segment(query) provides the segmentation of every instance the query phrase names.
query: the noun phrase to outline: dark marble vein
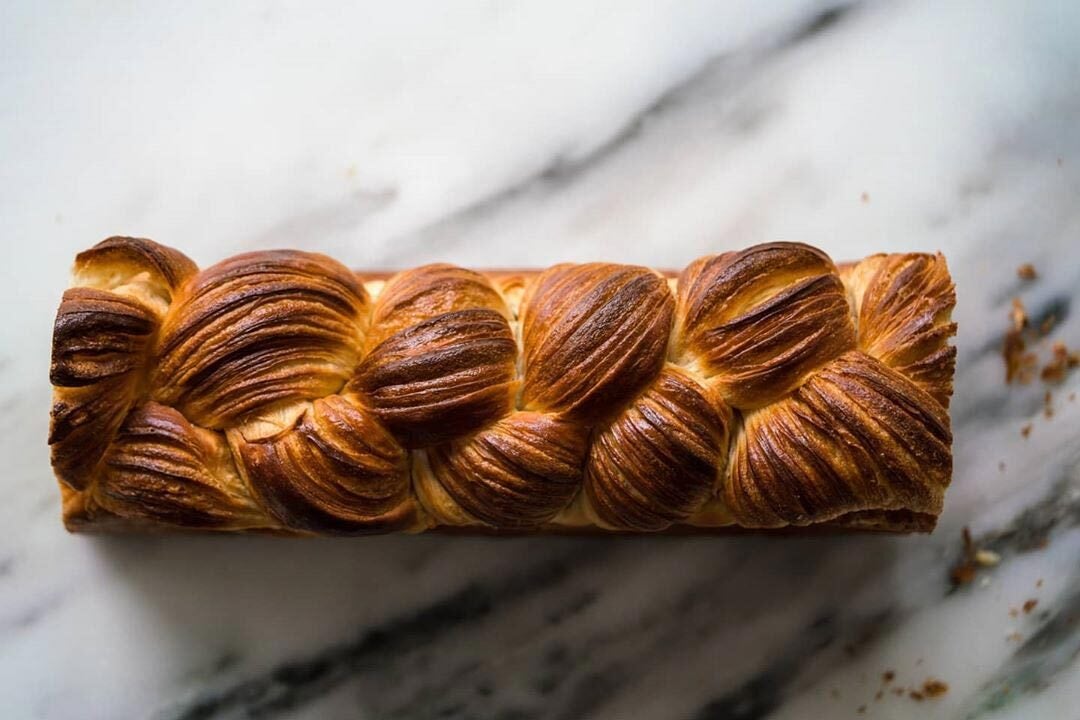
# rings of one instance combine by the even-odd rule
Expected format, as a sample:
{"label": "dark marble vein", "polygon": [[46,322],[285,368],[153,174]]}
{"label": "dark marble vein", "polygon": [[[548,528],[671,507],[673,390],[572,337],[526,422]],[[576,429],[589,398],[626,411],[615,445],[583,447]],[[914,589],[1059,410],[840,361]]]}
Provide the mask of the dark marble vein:
{"label": "dark marble vein", "polygon": [[1080,655],[1080,574],[1072,576],[1068,590],[1041,620],[1042,624],[1036,632],[1022,644],[1005,665],[981,689],[968,704],[974,707],[964,717],[968,720],[982,717],[1007,706],[1027,695],[1037,693],[1051,686],[1062,674],[1076,672],[1075,666]]}
{"label": "dark marble vein", "polygon": [[170,715],[179,720],[207,720],[224,717],[270,718],[280,716],[313,700],[351,678],[385,666],[397,658],[420,650],[450,633],[479,623],[507,605],[562,582],[575,570],[600,558],[603,554],[600,547],[583,544],[574,553],[543,560],[519,572],[492,583],[473,582],[452,595],[419,610],[364,631],[352,642],[329,648],[308,658],[285,663],[264,674],[201,697]]}
{"label": "dark marble vein", "polygon": [[692,715],[693,720],[755,720],[763,718],[780,706],[786,690],[799,673],[807,656],[812,655],[834,642],[839,634],[837,616],[827,613],[817,618],[800,634],[765,668],[737,687],[711,700]]}
{"label": "dark marble vein", "polygon": [[[513,200],[530,194],[552,192],[571,184],[601,166],[642,135],[649,126],[678,108],[683,107],[703,96],[717,94],[724,84],[745,84],[762,72],[763,67],[781,51],[788,51],[822,35],[848,18],[856,3],[829,7],[796,24],[794,30],[760,46],[740,49],[732,52],[720,52],[706,58],[694,72],[665,89],[631,115],[605,140],[586,153],[574,155],[564,153],[557,155],[546,164],[497,191],[456,210],[393,244],[399,257],[410,254],[413,248],[437,235],[450,234],[447,230],[475,222],[496,213]],[[728,116],[724,125],[744,136],[762,127],[766,112],[757,112],[753,107],[740,107]]]}

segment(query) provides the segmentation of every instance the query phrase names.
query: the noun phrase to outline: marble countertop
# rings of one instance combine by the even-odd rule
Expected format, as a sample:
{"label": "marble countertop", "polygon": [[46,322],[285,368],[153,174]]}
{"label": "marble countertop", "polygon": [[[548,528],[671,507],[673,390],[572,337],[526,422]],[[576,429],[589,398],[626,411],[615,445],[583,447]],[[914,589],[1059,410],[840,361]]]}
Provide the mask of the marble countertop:
{"label": "marble countertop", "polygon": [[[1000,351],[1012,297],[1020,296],[1037,325],[1052,314],[1057,324],[1034,348],[1045,358],[1054,339],[1079,347],[1080,212],[1080,5],[1068,2],[742,2],[440,3],[311,8],[300,2],[176,3],[138,10],[128,3],[37,3],[21,0],[0,6],[0,215],[2,226],[0,368],[0,706],[8,718],[394,718],[747,720],[757,718],[1080,718],[1080,401],[1080,371],[1058,385],[1006,385]],[[844,260],[878,251],[943,250],[958,284],[959,363],[954,404],[955,476],[937,532],[918,537],[483,539],[403,536],[303,541],[250,537],[80,537],[64,533],[46,447],[50,327],[73,253],[111,234],[143,235],[182,248],[202,265],[243,250],[284,246],[324,251],[356,267],[403,267],[440,259],[473,266],[533,266],[564,260],[607,259],[679,268],[700,254],[776,239],[805,240]],[[958,588],[950,582],[964,527],[1001,561]],[[917,699],[928,678],[946,682],[947,693]],[[1016,267],[1033,263],[1039,279],[1019,280]]]}

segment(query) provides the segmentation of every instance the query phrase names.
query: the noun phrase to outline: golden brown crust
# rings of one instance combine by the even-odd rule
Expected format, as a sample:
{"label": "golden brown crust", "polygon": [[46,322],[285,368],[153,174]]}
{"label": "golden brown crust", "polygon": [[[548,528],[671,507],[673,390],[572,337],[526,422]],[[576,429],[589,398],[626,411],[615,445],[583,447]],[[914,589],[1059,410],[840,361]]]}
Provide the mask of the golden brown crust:
{"label": "golden brown crust", "polygon": [[957,350],[948,343],[958,327],[951,320],[951,313],[956,301],[955,291],[944,257],[939,253],[880,256],[868,259],[852,270],[852,291],[858,311],[859,347],[901,373],[924,389],[947,408],[951,397]]}
{"label": "golden brown crust", "polygon": [[345,384],[360,357],[361,333],[366,318],[368,299],[363,286],[351,271],[325,256],[295,251],[274,251],[242,254],[206,269],[190,281],[185,294],[172,307],[162,326],[152,397],[159,402],[175,407],[204,427],[221,428],[233,424],[261,408],[285,401],[313,399],[335,393]]}
{"label": "golden brown crust", "polygon": [[610,528],[641,531],[658,531],[686,519],[711,496],[719,476],[725,471],[729,430],[732,420],[732,411],[712,390],[698,384],[689,374],[669,364],[651,386],[609,423],[599,428],[591,442],[584,487],[591,508],[602,523]]}
{"label": "golden brown crust", "polygon": [[295,427],[272,437],[247,440],[241,430],[230,430],[229,436],[242,473],[258,500],[282,525],[292,529],[328,534],[359,534],[404,529],[416,522],[416,509],[410,493],[408,457],[406,452],[370,412],[356,406],[343,397],[335,395],[314,402],[304,413]]}
{"label": "golden brown crust", "polygon": [[178,526],[212,528],[216,527],[257,526],[266,523],[263,514],[248,496],[235,472],[228,449],[219,434],[193,427],[177,410],[151,401],[139,406],[129,415],[105,457],[102,475],[93,492],[94,504],[119,517]]}
{"label": "golden brown crust", "polygon": [[703,258],[691,264],[679,279],[679,325],[673,342],[676,357],[699,367],[731,406],[749,410],[773,402],[801,384],[807,375],[841,353],[855,346],[855,334],[846,292],[831,260],[819,250],[797,243],[769,243],[738,252]]}
{"label": "golden brown crust", "polygon": [[503,299],[483,274],[448,264],[431,264],[398,273],[389,279],[378,296],[372,315],[367,342],[369,350],[396,333],[440,315],[462,309],[489,309],[509,320],[511,316]]}
{"label": "golden brown crust", "polygon": [[50,442],[68,528],[80,530],[225,530],[298,535],[465,529],[476,532],[727,532],[800,528],[923,531],[933,528],[951,472],[948,404],[954,366],[953,287],[941,255],[879,255],[838,267],[821,251],[796,243],[773,243],[696,260],[679,275],[615,264],[558,265],[545,271],[473,271],[442,263],[390,274],[356,273],[321,255],[288,251],[249,253],[200,271],[184,255],[147,240],[112,237],[76,259],[75,287],[66,293],[57,316],[51,375],[55,390]]}
{"label": "golden brown crust", "polygon": [[585,427],[553,415],[524,411],[514,413],[476,434],[433,448],[427,453],[430,472],[418,477],[416,482],[428,485],[438,484],[419,492],[430,512],[439,522],[451,518],[465,518],[469,523],[510,528],[536,526],[550,520],[569,503],[580,486],[588,435]]}
{"label": "golden brown crust", "polygon": [[75,285],[138,295],[145,305],[159,309],[168,306],[176,290],[197,272],[196,264],[180,252],[146,239],[116,236],[108,238],[92,248],[77,255],[74,269]]}
{"label": "golden brown crust", "polygon": [[466,309],[439,315],[407,328],[391,336],[374,348],[359,366],[349,389],[362,397],[365,404],[410,447],[424,447],[482,427],[509,412],[515,390],[514,367],[516,347],[510,327],[501,315],[489,309]]}
{"label": "golden brown crust", "polygon": [[638,392],[657,375],[663,363],[675,304],[664,278],[645,268],[610,264],[593,263],[580,265],[558,265],[541,273],[527,289],[521,309],[524,358],[523,408],[564,412],[586,421],[594,420],[612,411]]}
{"label": "golden brown crust", "polygon": [[937,515],[951,474],[951,437],[947,412],[932,397],[880,362],[860,352],[849,352],[824,367],[789,397],[766,408],[748,413],[734,447],[731,471],[722,496],[740,526],[767,527],[814,524],[856,511],[905,509]]}

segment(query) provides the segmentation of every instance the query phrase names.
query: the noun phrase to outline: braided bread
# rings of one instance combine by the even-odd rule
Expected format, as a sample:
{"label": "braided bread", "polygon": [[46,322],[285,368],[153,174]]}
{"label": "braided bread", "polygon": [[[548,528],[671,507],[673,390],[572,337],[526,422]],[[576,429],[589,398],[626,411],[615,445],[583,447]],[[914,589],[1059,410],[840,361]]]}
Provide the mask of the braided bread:
{"label": "braided bread", "polygon": [[441,263],[388,274],[358,274],[322,255],[296,251],[248,252],[203,270],[177,251],[143,239],[114,237],[77,256],[73,286],[65,292],[56,318],[50,379],[55,388],[49,444],[70,530],[212,530],[315,534],[442,531],[494,532],[670,532],[823,527],[905,531],[932,530],[951,476],[951,437],[948,411],[955,361],[952,282],[941,254],[878,255],[839,267],[818,249],[796,243],[773,243],[701,258],[676,276],[641,267],[601,263],[557,265],[539,272],[477,272]]}

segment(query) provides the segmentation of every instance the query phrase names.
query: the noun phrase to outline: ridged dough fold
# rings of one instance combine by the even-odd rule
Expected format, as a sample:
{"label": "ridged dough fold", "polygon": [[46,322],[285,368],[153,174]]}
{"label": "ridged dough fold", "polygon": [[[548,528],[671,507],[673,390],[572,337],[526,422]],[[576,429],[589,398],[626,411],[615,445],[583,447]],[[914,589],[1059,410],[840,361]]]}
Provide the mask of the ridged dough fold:
{"label": "ridged dough fold", "polygon": [[759,408],[779,399],[803,382],[809,374],[855,345],[855,330],[845,289],[830,258],[819,250],[798,243],[769,243],[740,251],[702,258],[689,265],[679,278],[679,312],[672,350],[675,358],[694,367],[708,377],[729,404],[740,409]]}
{"label": "ridged dough fold", "polygon": [[410,493],[408,456],[403,448],[369,411],[337,394],[313,402],[303,413],[294,427],[273,436],[248,440],[241,429],[229,430],[229,440],[235,452],[241,472],[256,497],[281,524],[291,529],[328,534],[360,534],[405,529],[417,521],[416,507]]}
{"label": "ridged dough fold", "polygon": [[789,397],[760,410],[747,413],[733,449],[730,472],[721,495],[738,525],[745,527],[774,527],[820,523],[854,511],[906,509],[916,512],[938,514],[951,474],[951,436],[948,412],[925,391],[875,358],[854,350],[825,366]]}
{"label": "ridged dough fold", "polygon": [[212,529],[218,527],[242,528],[268,526],[267,517],[250,498],[236,472],[228,447],[220,434],[192,426],[177,410],[151,401],[139,406],[128,416],[105,457],[102,475],[92,491],[95,504],[113,514],[136,522],[157,523],[180,527]]}
{"label": "ridged dough fold", "polygon": [[157,401],[177,408],[198,425],[216,429],[235,424],[256,411],[281,402],[314,399],[338,392],[351,375],[359,357],[368,308],[367,292],[355,274],[326,256],[298,251],[273,251],[239,255],[204,270],[189,282],[184,296],[172,305],[162,327],[151,397]]}
{"label": "ridged dough fold", "polygon": [[597,429],[591,442],[584,484],[584,490],[592,511],[602,524],[616,530],[658,531],[687,518],[712,495],[726,466],[729,433],[733,418],[731,410],[713,390],[701,385],[686,372],[669,364],[653,384],[610,422]]}
{"label": "ridged dough fold", "polygon": [[416,476],[417,494],[437,523],[486,525],[495,528],[517,529],[539,525],[550,520],[570,502],[580,486],[588,436],[588,428],[551,414],[523,411],[514,413],[475,434],[427,450],[427,466],[422,466]]}
{"label": "ridged dough fold", "polygon": [[541,273],[525,292],[521,312],[524,353],[523,408],[533,410],[565,412],[588,423],[605,416],[630,399],[657,375],[663,363],[675,304],[665,279],[645,267],[592,263],[578,265],[557,265]]}

